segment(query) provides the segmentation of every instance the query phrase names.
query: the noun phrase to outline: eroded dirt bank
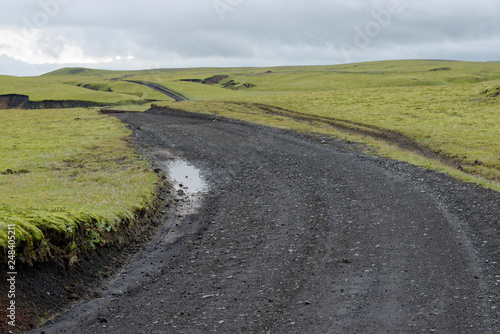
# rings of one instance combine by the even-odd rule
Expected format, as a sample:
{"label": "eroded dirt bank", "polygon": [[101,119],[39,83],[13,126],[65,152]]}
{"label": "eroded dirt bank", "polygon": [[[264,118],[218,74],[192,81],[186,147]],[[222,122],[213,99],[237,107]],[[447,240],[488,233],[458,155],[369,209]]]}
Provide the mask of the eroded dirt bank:
{"label": "eroded dirt bank", "polygon": [[499,333],[500,329],[498,308],[500,273],[498,267],[500,244],[499,226],[500,194],[469,184],[461,183],[441,174],[413,167],[407,164],[369,156],[347,150],[343,144],[331,141],[325,145],[282,131],[204,116],[152,111],[143,114],[127,113],[116,115],[133,128],[136,143],[157,161],[172,155],[184,158],[203,170],[210,188],[197,212],[185,215],[175,211],[163,221],[161,231],[122,272],[96,293],[102,297],[79,305],[35,333],[341,333]]}
{"label": "eroded dirt bank", "polygon": [[30,101],[29,96],[16,94],[9,94],[7,95],[0,95],[0,109],[48,109],[71,108],[86,108],[103,106],[107,105],[104,103],[100,103],[89,101],[68,100],[62,101],[51,100],[37,101]]}
{"label": "eroded dirt bank", "polygon": [[[164,185],[157,189],[157,197],[151,208],[142,212],[137,212],[131,227],[127,223],[105,237],[107,242],[97,246],[95,250],[90,253],[82,254],[75,263],[70,264],[68,259],[58,258],[49,262],[37,262],[32,266],[26,263],[16,262],[16,273],[14,282],[8,281],[12,277],[4,271],[0,272],[0,329],[0,333],[17,333],[37,326],[39,322],[52,316],[55,311],[67,308],[69,304],[74,303],[97,296],[95,289],[109,278],[116,273],[119,268],[129,261],[130,256],[141,249],[143,243],[155,234],[163,217],[169,209],[166,205],[165,200],[172,197],[170,184],[166,181]],[[7,308],[11,300],[15,300],[15,328],[5,320],[14,320],[6,316],[11,313]],[[15,298],[8,297],[9,290],[15,292]],[[14,288],[10,287],[11,282],[15,284]],[[3,262],[6,269],[7,263]]]}

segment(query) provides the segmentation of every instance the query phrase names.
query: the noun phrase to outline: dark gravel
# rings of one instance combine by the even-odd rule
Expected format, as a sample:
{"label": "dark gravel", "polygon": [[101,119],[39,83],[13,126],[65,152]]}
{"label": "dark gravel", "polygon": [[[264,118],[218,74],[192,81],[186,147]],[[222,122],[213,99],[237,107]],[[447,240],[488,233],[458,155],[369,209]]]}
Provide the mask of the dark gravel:
{"label": "dark gravel", "polygon": [[134,129],[135,144],[159,164],[168,156],[157,153],[166,150],[191,162],[202,169],[211,187],[197,213],[184,215],[174,210],[158,234],[128,266],[99,291],[103,297],[76,306],[36,333],[390,333],[499,333],[500,236],[499,232],[500,194],[475,185],[462,183],[442,174],[414,167],[408,164],[366,155],[348,149],[345,144],[329,140],[325,143],[279,130],[204,116],[150,111],[144,114],[128,113],[116,115]]}

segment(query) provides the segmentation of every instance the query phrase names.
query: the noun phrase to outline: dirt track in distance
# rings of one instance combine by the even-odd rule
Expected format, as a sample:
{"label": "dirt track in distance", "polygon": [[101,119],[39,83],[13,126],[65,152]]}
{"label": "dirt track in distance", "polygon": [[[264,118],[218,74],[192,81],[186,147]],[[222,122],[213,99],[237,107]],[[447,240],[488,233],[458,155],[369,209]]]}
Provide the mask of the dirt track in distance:
{"label": "dirt track in distance", "polygon": [[134,129],[134,141],[140,151],[150,156],[159,167],[173,156],[181,157],[201,169],[210,187],[196,213],[188,214],[173,210],[157,236],[115,277],[98,292],[104,297],[79,304],[35,333],[364,333],[499,333],[500,236],[499,232],[500,194],[471,184],[464,184],[444,175],[402,163],[357,153],[344,144],[326,138],[326,143],[279,130],[205,116],[152,110],[146,113],[125,113],[116,115]]}
{"label": "dirt track in distance", "polygon": [[150,82],[134,80],[122,80],[122,81],[139,84],[155,90],[160,92],[170,97],[176,101],[178,102],[182,101],[186,101],[189,99],[187,98],[181,94],[159,84]]}

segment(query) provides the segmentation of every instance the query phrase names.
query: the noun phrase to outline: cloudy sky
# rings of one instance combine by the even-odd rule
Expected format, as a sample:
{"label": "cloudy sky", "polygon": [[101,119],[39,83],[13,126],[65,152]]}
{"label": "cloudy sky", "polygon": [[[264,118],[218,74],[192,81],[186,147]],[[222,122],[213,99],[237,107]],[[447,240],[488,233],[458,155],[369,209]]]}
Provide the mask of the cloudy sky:
{"label": "cloudy sky", "polygon": [[444,59],[482,61],[500,60],[500,1],[495,0],[226,0],[32,0],[0,0],[0,74],[17,75],[37,75],[59,68],[71,66],[110,69],[130,69],[225,66],[262,66],[336,64],[364,61],[395,59]]}

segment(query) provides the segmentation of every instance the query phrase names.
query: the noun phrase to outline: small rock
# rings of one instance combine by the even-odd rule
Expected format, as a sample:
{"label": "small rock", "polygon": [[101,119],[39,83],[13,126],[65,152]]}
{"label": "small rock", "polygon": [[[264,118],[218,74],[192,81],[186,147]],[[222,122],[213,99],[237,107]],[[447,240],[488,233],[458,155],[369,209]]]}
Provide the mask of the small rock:
{"label": "small rock", "polygon": [[98,317],[99,322],[102,323],[106,323],[109,321],[104,317]]}
{"label": "small rock", "polygon": [[209,295],[206,295],[202,296],[202,299],[210,298],[216,296],[213,294]]}

